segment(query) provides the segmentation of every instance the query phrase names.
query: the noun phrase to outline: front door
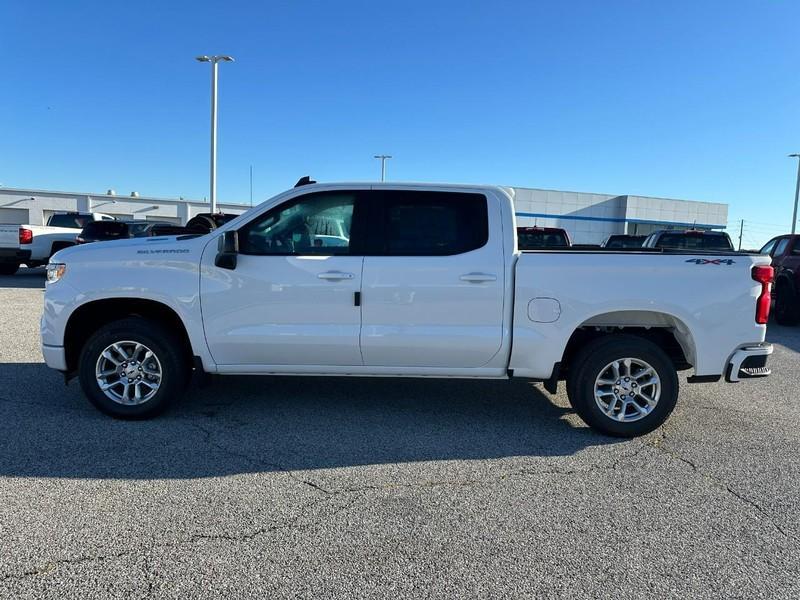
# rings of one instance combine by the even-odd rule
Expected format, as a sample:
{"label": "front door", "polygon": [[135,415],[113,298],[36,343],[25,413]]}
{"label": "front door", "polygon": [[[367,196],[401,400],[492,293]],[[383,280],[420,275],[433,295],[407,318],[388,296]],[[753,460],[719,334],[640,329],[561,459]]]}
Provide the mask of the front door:
{"label": "front door", "polygon": [[360,312],[356,299],[361,288],[363,257],[357,253],[353,225],[360,208],[360,192],[350,191],[314,192],[288,201],[264,213],[239,229],[240,254],[234,271],[213,266],[214,249],[208,248],[212,255],[210,264],[205,256],[201,287],[202,313],[207,342],[215,362],[220,365],[313,365],[358,366],[363,364],[359,348]]}

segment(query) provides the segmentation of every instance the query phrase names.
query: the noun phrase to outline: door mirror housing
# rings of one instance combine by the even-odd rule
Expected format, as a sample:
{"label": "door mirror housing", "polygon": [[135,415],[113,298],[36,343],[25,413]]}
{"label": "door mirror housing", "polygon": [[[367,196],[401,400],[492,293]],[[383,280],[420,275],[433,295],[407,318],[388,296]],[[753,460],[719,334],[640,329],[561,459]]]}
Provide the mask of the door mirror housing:
{"label": "door mirror housing", "polygon": [[219,239],[219,249],[215,259],[215,265],[220,268],[234,270],[237,265],[237,258],[239,251],[238,231],[230,230],[224,232]]}

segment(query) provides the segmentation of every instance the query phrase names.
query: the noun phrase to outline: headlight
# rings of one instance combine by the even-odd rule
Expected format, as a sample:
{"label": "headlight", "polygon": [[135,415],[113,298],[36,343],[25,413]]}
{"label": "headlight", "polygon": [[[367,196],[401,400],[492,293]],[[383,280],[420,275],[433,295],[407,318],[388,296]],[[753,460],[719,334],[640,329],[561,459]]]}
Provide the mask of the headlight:
{"label": "headlight", "polygon": [[59,281],[64,275],[66,271],[66,264],[60,263],[49,263],[46,270],[47,282],[50,283],[55,283]]}

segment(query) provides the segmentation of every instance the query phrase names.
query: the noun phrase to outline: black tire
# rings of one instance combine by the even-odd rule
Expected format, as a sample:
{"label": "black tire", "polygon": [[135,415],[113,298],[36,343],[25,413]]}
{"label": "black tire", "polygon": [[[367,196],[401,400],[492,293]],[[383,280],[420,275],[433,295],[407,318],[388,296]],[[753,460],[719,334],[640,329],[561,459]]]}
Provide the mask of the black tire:
{"label": "black tire", "polygon": [[186,225],[187,230],[192,233],[196,233],[205,234],[210,232],[217,228],[217,224],[210,216],[202,215],[197,215],[188,221]]}
{"label": "black tire", "polygon": [[[181,396],[187,384],[191,373],[190,364],[180,341],[166,329],[156,322],[139,317],[129,317],[124,319],[112,322],[102,327],[91,336],[82,349],[79,360],[78,373],[81,386],[85,394],[92,404],[101,411],[113,417],[123,419],[146,419],[157,415],[164,411],[170,404]],[[123,404],[109,397],[100,387],[96,374],[96,369],[101,358],[102,353],[113,344],[128,341],[142,344],[154,354],[160,367],[161,375],[160,384],[152,397],[139,404]],[[131,359],[131,365],[145,366],[140,356],[136,362]],[[119,392],[119,386],[115,386],[110,393]],[[144,386],[143,395],[149,393]]]}
{"label": "black tire", "polygon": [[61,242],[54,242],[51,247],[51,251],[48,260],[55,254],[59,251],[66,248],[71,247],[77,245],[72,242]]}
{"label": "black tire", "polygon": [[[591,341],[582,349],[571,366],[567,384],[568,397],[572,406],[581,419],[594,429],[605,434],[618,437],[635,437],[651,432],[663,424],[675,407],[679,388],[676,368],[668,356],[654,343],[636,336],[624,334],[614,334]],[[595,382],[605,371],[606,367],[614,361],[627,358],[645,362],[655,370],[661,385],[660,396],[650,412],[637,420],[621,421],[608,416],[595,401]],[[632,404],[627,414],[636,415]],[[646,404],[638,395],[636,403]],[[615,387],[609,385],[609,392]]]}
{"label": "black tire", "polygon": [[18,270],[20,266],[20,263],[0,263],[0,275],[14,275]]}
{"label": "black tire", "polygon": [[787,326],[796,325],[800,320],[800,303],[795,289],[791,282],[783,280],[776,285],[775,294],[776,295],[774,316],[775,320],[778,324]]}

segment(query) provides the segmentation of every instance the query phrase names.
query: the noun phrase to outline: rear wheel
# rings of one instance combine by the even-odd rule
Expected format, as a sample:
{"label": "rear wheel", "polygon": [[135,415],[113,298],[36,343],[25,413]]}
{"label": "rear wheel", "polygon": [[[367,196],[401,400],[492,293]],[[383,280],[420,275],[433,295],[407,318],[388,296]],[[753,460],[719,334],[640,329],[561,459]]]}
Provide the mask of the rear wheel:
{"label": "rear wheel", "polygon": [[16,273],[20,267],[20,263],[0,263],[0,275],[12,275]]}
{"label": "rear wheel", "polygon": [[775,304],[775,319],[778,324],[785,325],[796,325],[800,320],[800,303],[793,285],[785,280],[778,283],[775,290],[776,297]]}
{"label": "rear wheel", "polygon": [[654,343],[636,336],[624,335],[613,335],[597,339],[587,344],[575,359],[567,385],[569,400],[578,415],[591,427],[605,434],[621,437],[635,437],[652,431],[664,423],[676,404],[678,391],[677,372],[669,357]]}
{"label": "rear wheel", "polygon": [[130,317],[106,325],[100,329],[87,341],[80,355],[79,376],[82,389],[88,398],[99,410],[114,417],[126,419],[143,419],[157,415],[167,408],[171,402],[181,395],[188,381],[190,369],[180,341],[157,323],[140,317]]}

